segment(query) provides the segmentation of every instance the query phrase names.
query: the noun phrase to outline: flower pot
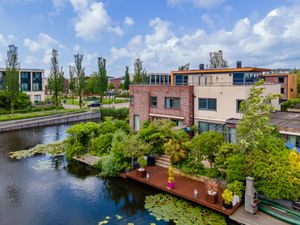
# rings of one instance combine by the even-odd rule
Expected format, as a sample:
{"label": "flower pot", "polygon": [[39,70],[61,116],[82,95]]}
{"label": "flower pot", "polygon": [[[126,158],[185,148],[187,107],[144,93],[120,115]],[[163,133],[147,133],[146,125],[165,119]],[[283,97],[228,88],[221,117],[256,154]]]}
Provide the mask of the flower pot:
{"label": "flower pot", "polygon": [[224,208],[229,209],[233,208],[232,207],[232,202],[229,203],[231,204],[226,204],[224,200],[223,199],[223,204]]}
{"label": "flower pot", "polygon": [[206,193],[206,201],[210,203],[215,204],[218,202],[218,196],[217,192],[213,193]]}
{"label": "flower pot", "polygon": [[240,202],[240,197],[238,195],[234,195],[232,202],[233,207],[234,206]]}
{"label": "flower pot", "polygon": [[170,189],[174,189],[175,186],[175,182],[169,182],[168,180],[168,188]]}
{"label": "flower pot", "polygon": [[150,166],[155,166],[155,161],[156,163],[155,158],[155,156],[148,156],[147,159],[147,165]]}
{"label": "flower pot", "polygon": [[136,170],[136,176],[140,178],[145,178],[146,176],[146,170],[144,169],[140,169],[142,168]]}

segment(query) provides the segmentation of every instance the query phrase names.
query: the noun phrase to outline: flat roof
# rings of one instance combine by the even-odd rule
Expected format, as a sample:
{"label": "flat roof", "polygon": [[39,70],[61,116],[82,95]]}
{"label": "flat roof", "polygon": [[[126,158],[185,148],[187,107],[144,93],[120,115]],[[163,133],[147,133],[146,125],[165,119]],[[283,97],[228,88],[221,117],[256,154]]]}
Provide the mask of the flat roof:
{"label": "flat roof", "polygon": [[271,118],[271,123],[276,125],[280,127],[290,128],[295,129],[300,132],[300,113],[296,112],[285,112],[277,111],[274,113],[272,113]]}
{"label": "flat roof", "polygon": [[[20,68],[19,71],[32,71],[45,72],[45,69],[38,69],[24,68]],[[0,71],[4,71],[7,69],[5,68],[0,68]]]}
{"label": "flat roof", "polygon": [[237,72],[269,72],[273,70],[269,69],[262,68],[250,67],[243,67],[241,68],[228,68],[212,69],[196,70],[178,71],[173,71],[170,73],[177,74],[201,74],[216,73],[220,73]]}
{"label": "flat roof", "polygon": [[286,76],[294,74],[292,73],[273,73],[269,74],[264,74],[262,75],[266,77],[270,76],[270,77],[274,76],[278,77],[276,76]]}

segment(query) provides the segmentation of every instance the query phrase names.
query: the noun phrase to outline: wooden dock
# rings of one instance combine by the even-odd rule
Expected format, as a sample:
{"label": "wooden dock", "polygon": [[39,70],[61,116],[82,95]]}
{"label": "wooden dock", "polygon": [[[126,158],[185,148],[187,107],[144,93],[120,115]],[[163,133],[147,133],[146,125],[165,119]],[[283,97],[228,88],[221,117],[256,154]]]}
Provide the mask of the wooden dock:
{"label": "wooden dock", "polygon": [[[150,167],[146,167],[147,172],[149,175],[149,179],[144,178],[140,178],[136,176],[136,170],[131,171],[125,174],[121,174],[120,176],[129,178],[148,185],[159,189],[190,201],[201,205],[219,212],[226,215],[230,215],[234,213],[240,205],[236,205],[231,209],[227,209],[223,207],[223,203],[221,194],[224,190],[219,190],[218,199],[218,203],[214,204],[210,203],[206,201],[206,188],[204,182],[199,181],[191,179],[181,175],[175,175],[175,188],[171,190],[167,188],[168,170],[164,168],[157,166],[152,166]],[[194,191],[196,188],[199,194],[197,198],[194,197]]]}
{"label": "wooden dock", "polygon": [[89,166],[95,166],[101,158],[96,156],[88,155],[90,154],[87,154],[79,156],[74,156],[73,159],[81,163],[85,164]]}
{"label": "wooden dock", "polygon": [[249,213],[244,210],[244,205],[240,207],[233,213],[233,214],[229,216],[229,218],[241,224],[248,225],[287,225],[289,224],[285,222],[275,218],[263,212],[259,211],[254,215]]}

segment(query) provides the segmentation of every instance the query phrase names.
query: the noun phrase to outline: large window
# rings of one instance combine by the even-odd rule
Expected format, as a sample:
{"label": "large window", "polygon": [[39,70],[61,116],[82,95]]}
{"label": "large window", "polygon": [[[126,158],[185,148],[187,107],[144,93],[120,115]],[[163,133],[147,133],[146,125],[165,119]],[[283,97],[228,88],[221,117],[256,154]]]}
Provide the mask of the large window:
{"label": "large window", "polygon": [[40,102],[41,100],[41,95],[34,95],[34,102]]}
{"label": "large window", "polygon": [[236,111],[237,113],[241,113],[241,103],[245,100],[237,99],[236,102]]}
{"label": "large window", "polygon": [[150,99],[151,103],[150,101],[150,105],[152,108],[156,108],[157,106],[157,97],[155,96],[151,96]]}
{"label": "large window", "polygon": [[32,79],[33,79],[32,86],[33,84],[32,90],[35,91],[42,91],[42,73],[40,72],[33,72]]}
{"label": "large window", "polygon": [[206,122],[199,121],[198,124],[199,133],[201,133],[205,132],[210,131],[223,132],[223,124],[210,123]]}
{"label": "large window", "polygon": [[188,75],[184,75],[179,74],[175,75],[175,85],[188,85]]}
{"label": "large window", "polygon": [[244,83],[244,73],[233,73],[233,85],[243,85]]}
{"label": "large window", "polygon": [[180,98],[168,97],[166,97],[165,100],[165,107],[168,108],[176,108],[174,109],[180,108]]}
{"label": "large window", "polygon": [[198,109],[201,110],[207,110],[216,111],[217,107],[217,100],[214,98],[199,98],[199,104]]}
{"label": "large window", "polygon": [[21,72],[21,90],[24,91],[29,91],[31,90],[30,83],[31,83],[30,80],[30,72]]}
{"label": "large window", "polygon": [[278,82],[280,83],[284,83],[284,77],[278,77]]}

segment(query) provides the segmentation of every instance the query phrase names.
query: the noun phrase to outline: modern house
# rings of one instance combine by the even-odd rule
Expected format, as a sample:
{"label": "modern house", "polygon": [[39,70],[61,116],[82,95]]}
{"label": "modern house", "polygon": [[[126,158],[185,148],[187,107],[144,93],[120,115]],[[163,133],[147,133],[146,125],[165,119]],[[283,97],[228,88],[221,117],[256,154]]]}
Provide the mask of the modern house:
{"label": "modern house", "polygon": [[[45,99],[44,85],[43,84],[44,70],[40,69],[19,69],[19,74],[20,90],[27,94],[30,98],[31,102],[37,102],[44,101]],[[0,90],[4,88],[3,85],[5,74],[5,68],[0,68]]]}
{"label": "modern house", "polygon": [[[180,126],[190,126],[194,124],[199,126],[199,133],[210,130],[216,130],[224,132],[227,136],[228,140],[234,142],[236,138],[235,131],[236,122],[241,118],[240,105],[242,101],[248,98],[251,87],[260,79],[264,73],[271,72],[267,69],[251,67],[247,67],[215,69],[204,69],[204,65],[197,70],[179,71],[172,71],[170,77],[170,84],[152,83],[152,82],[147,85],[132,85],[130,88],[130,94],[132,98],[130,109],[130,125],[135,131],[139,130],[142,123],[147,120],[152,120],[158,118],[167,118],[173,120]],[[264,95],[271,93],[280,93],[280,84],[272,84],[264,84]],[[276,109],[279,109],[279,101],[275,99],[272,103]]]}
{"label": "modern house", "polygon": [[282,96],[280,99],[282,101],[286,101],[292,98],[296,98],[297,96],[297,75],[292,73],[271,73],[269,74],[263,74],[264,80],[265,78],[266,83],[279,83],[281,86],[280,92]]}

